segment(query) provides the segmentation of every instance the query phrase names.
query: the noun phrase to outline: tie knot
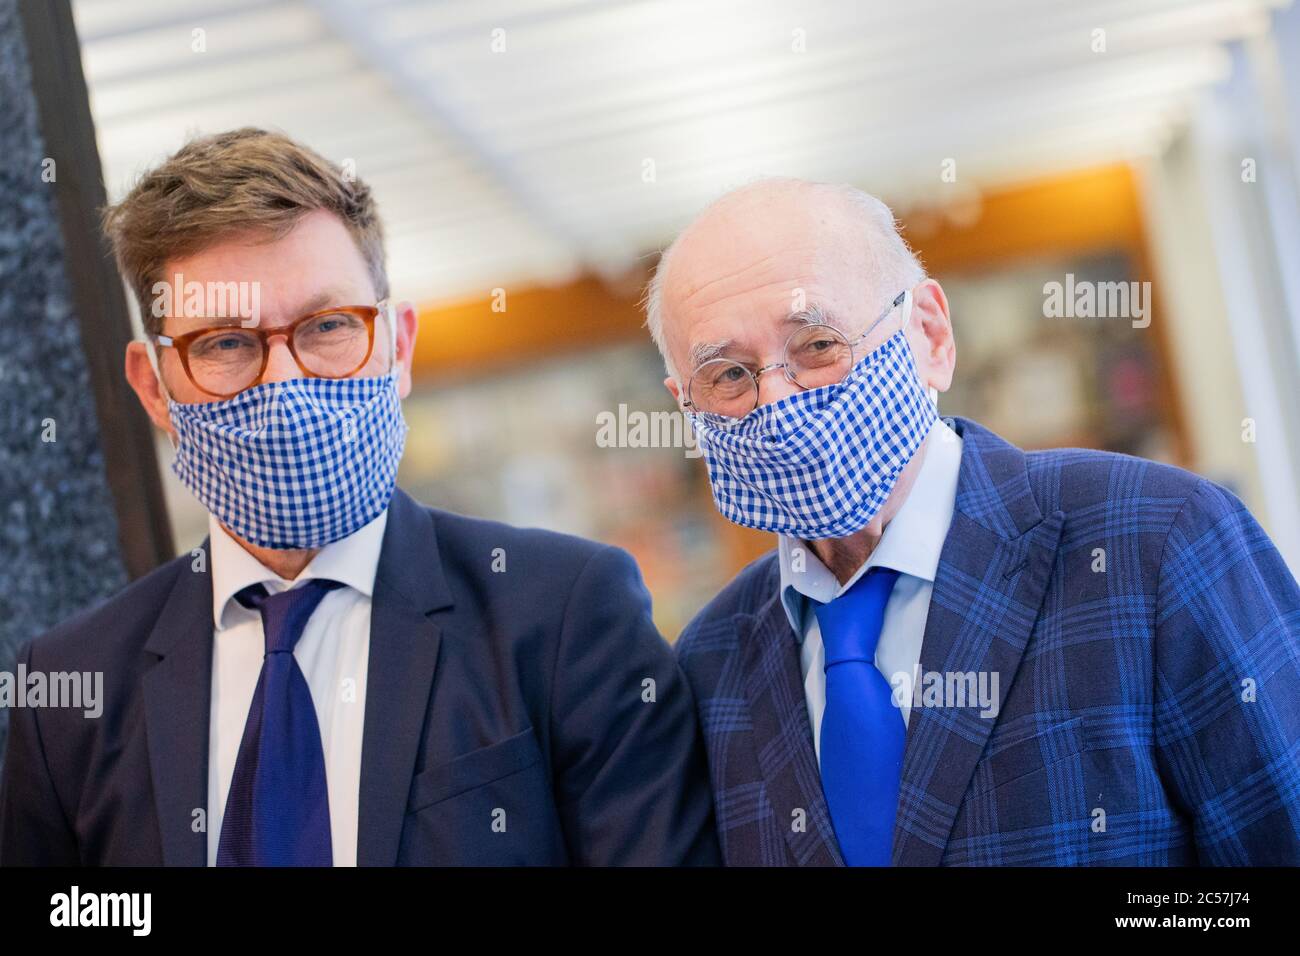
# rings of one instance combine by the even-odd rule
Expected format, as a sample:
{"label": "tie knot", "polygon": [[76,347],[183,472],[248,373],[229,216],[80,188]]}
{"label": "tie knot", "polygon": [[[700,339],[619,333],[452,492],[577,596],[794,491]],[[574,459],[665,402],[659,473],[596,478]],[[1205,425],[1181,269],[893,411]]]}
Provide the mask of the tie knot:
{"label": "tie knot", "polygon": [[815,610],[825,650],[825,665],[827,669],[836,664],[852,661],[873,662],[883,623],[884,611],[899,572],[893,569],[879,566],[870,569],[843,594]]}
{"label": "tie knot", "polygon": [[262,618],[266,653],[291,652],[304,631],[306,623],[327,592],[341,586],[340,582],[324,579],[310,579],[302,584],[273,595],[260,583],[244,588],[235,597],[243,606],[258,610]]}

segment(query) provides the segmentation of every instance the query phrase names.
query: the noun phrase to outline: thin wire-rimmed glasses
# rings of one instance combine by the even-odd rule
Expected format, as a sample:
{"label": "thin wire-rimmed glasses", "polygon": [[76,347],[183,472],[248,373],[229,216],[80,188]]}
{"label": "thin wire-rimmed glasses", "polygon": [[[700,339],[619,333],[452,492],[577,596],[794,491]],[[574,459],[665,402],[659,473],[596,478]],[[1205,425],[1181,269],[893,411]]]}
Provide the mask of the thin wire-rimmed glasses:
{"label": "thin wire-rimmed glasses", "polygon": [[386,300],[374,306],[333,306],[310,313],[286,325],[268,329],[227,324],[195,330],[178,336],[156,335],[157,345],[176,349],[187,377],[195,387],[209,396],[224,399],[233,397],[261,380],[269,360],[271,337],[284,337],[292,356],[305,376],[316,378],[347,378],[363,368],[373,353],[375,318],[387,308]]}
{"label": "thin wire-rimmed glasses", "polygon": [[696,368],[687,384],[684,407],[718,416],[723,422],[739,420],[757,408],[759,396],[758,379],[767,372],[780,368],[788,381],[804,390],[840,383],[854,365],[856,348],[906,299],[907,289],[897,295],[886,309],[858,336],[851,341],[837,329],[824,323],[812,323],[797,329],[786,341],[783,351],[783,361],[755,369],[728,358],[710,359]]}

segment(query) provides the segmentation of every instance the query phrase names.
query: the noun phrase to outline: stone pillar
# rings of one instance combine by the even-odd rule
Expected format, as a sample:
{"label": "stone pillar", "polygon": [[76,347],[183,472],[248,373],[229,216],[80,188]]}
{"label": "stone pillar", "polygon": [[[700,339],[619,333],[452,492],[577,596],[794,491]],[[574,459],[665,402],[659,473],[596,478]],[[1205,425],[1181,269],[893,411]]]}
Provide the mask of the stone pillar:
{"label": "stone pillar", "polygon": [[[121,283],[102,257],[103,241],[87,208],[103,192],[76,45],[66,0],[0,0],[0,671],[13,672],[17,651],[36,635],[122,588],[133,574],[143,573],[171,548],[160,502],[148,502],[158,487],[156,463],[138,412],[118,406],[125,383],[111,381],[114,367],[120,380],[126,313]],[[23,19],[34,12],[43,19],[44,38],[61,50],[29,50],[31,34]],[[0,754],[7,736],[8,709],[0,706]],[[79,127],[91,146],[74,146],[69,131]],[[61,117],[54,135],[46,135],[51,113]],[[50,25],[65,14],[64,35]],[[141,437],[151,452],[141,460],[138,450]]]}

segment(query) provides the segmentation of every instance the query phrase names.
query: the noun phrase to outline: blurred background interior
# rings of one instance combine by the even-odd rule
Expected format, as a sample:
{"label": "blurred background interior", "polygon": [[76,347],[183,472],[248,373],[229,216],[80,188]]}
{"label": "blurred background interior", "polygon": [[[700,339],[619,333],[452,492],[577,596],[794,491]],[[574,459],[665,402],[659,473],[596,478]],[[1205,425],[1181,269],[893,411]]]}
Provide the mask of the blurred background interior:
{"label": "blurred background interior", "polygon": [[[1300,570],[1300,205],[1300,9],[1270,0],[946,0],[801,2],[698,0],[72,0],[108,198],[119,199],[139,174],[195,134],[248,125],[279,128],[353,170],[374,188],[387,226],[393,295],[417,302],[422,316],[401,483],[423,500],[448,509],[587,535],[626,547],[639,559],[668,638],[739,568],[773,541],[726,524],[713,510],[702,461],[681,447],[601,447],[600,416],[674,410],[637,304],[658,252],[699,209],[726,189],[768,174],[851,182],[890,203],[927,268],[947,289],[959,348],[956,387],[940,401],[942,414],[971,416],[1027,448],[1078,445],[1138,454],[1190,468],[1232,488],[1259,517],[1296,572]],[[1045,318],[1045,283],[1150,281],[1150,325],[1119,318]],[[188,551],[206,534],[204,512],[163,469],[175,548]]]}

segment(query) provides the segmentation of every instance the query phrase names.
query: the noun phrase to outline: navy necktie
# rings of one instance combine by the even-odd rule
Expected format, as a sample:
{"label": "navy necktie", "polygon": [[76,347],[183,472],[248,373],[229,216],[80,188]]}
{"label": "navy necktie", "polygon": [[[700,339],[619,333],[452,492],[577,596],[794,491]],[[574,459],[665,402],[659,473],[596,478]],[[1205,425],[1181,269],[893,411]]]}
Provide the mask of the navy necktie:
{"label": "navy necktie", "polygon": [[292,652],[311,615],[328,591],[340,586],[339,582],[312,578],[300,586],[270,596],[261,583],[244,589],[235,596],[245,606],[258,609],[262,617],[266,652],[241,742],[225,807],[217,857],[218,866],[331,866],[332,847],[325,765],[318,720],[307,682]]}
{"label": "navy necktie", "polygon": [[886,604],[899,572],[880,566],[867,571],[846,593],[815,609],[825,650],[826,700],[820,731],[820,759],[822,786],[842,856],[849,866],[888,866],[890,861],[906,732],[900,709],[893,703],[890,685],[874,664]]}

